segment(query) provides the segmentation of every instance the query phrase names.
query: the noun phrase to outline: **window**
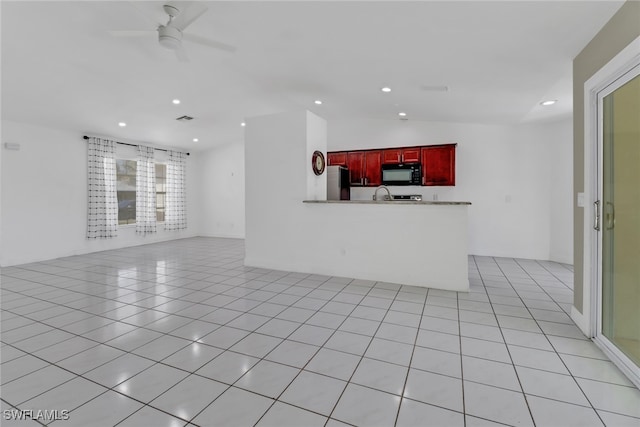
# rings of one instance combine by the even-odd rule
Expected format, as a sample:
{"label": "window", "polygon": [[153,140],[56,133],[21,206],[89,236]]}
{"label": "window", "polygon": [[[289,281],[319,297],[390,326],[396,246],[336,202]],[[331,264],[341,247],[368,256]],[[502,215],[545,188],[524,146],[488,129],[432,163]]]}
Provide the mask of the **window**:
{"label": "window", "polygon": [[166,190],[166,164],[155,164],[156,180],[156,214],[158,222],[165,222]]}
{"label": "window", "polygon": [[136,176],[137,162],[133,160],[116,159],[117,186],[118,212],[118,225],[131,224],[135,224],[136,218]]}
{"label": "window", "polygon": [[[118,225],[136,224],[136,177],[137,161],[133,160],[117,159],[116,162],[117,186],[118,212]],[[166,164],[155,164],[156,180],[156,216],[158,222],[164,222],[165,218],[166,182]]]}

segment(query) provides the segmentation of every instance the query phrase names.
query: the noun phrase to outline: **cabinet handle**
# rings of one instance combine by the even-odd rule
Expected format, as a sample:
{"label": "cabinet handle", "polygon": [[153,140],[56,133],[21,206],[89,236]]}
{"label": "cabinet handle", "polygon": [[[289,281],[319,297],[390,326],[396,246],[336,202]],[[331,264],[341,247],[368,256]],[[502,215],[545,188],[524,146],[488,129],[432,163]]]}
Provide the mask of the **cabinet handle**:
{"label": "cabinet handle", "polygon": [[599,210],[600,205],[600,201],[599,200],[594,202],[594,223],[593,227],[595,231],[600,231],[600,208]]}
{"label": "cabinet handle", "polygon": [[368,178],[366,177],[364,177],[364,185],[366,186],[368,183]]}

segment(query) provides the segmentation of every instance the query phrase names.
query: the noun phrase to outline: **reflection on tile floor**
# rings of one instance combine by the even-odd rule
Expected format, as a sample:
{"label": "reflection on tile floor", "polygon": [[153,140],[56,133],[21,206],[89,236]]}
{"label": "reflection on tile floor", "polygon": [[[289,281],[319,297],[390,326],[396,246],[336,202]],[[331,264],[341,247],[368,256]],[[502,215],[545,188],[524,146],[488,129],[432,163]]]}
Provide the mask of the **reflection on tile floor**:
{"label": "reflection on tile floor", "polygon": [[[568,317],[572,299],[572,267],[551,262],[470,256],[469,261],[471,293],[460,293],[361,280],[243,267],[244,241],[233,239],[194,238],[53,260],[2,269],[2,333],[0,341],[3,425],[104,426],[255,426],[428,426],[524,425],[551,426],[640,425],[640,393]],[[9,421],[29,409],[36,421]],[[38,410],[58,411],[38,417]]]}

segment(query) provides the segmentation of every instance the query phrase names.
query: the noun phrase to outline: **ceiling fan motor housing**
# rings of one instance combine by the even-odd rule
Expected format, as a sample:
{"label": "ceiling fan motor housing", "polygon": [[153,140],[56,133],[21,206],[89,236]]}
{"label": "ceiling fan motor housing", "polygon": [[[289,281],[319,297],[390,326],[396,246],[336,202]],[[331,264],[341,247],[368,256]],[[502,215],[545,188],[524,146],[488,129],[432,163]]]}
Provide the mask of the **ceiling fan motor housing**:
{"label": "ceiling fan motor housing", "polygon": [[171,50],[175,50],[180,48],[181,44],[182,36],[182,32],[177,28],[168,25],[166,26],[160,26],[158,29],[159,39],[159,43],[164,47]]}

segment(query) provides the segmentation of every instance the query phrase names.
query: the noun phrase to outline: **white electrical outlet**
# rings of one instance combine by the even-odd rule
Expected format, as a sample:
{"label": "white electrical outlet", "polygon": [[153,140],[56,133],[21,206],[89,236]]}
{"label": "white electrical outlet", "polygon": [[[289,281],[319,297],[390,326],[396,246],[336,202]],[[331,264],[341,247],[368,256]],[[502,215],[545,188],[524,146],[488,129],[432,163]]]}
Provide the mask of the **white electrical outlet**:
{"label": "white electrical outlet", "polygon": [[580,207],[584,207],[585,205],[584,194],[583,192],[579,192],[578,194],[577,192],[577,206]]}

